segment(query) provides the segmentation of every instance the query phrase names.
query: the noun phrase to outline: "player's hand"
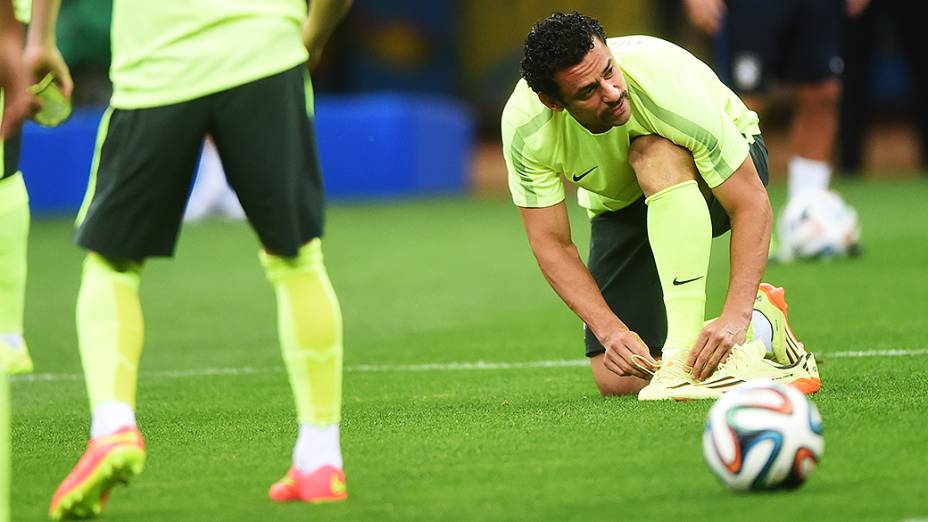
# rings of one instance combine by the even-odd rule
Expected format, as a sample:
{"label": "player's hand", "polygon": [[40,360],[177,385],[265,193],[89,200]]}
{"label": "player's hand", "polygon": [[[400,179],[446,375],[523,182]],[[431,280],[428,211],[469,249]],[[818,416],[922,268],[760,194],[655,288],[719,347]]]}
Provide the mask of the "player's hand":
{"label": "player's hand", "polygon": [[[600,340],[605,348],[603,363],[607,369],[620,376],[635,376],[647,380],[651,379],[651,375],[657,368],[657,363],[651,356],[648,347],[636,333],[629,330],[615,332]],[[641,366],[648,368],[651,373],[644,371]]]}
{"label": "player's hand", "polygon": [[307,66],[310,72],[314,71],[321,61],[321,58],[323,50],[323,46],[319,46],[318,48],[308,48],[308,55]]}
{"label": "player's hand", "polygon": [[703,328],[688,357],[687,364],[692,368],[691,375],[696,379],[701,381],[710,376],[725,359],[736,344],[744,344],[749,323],[742,320],[734,320],[723,315]]}
{"label": "player's hand", "polygon": [[691,23],[709,35],[714,35],[719,31],[726,8],[723,0],[683,0],[685,11]]}
{"label": "player's hand", "polygon": [[73,90],[73,82],[69,69],[60,52],[56,46],[36,45],[28,44],[23,53],[23,64],[31,84],[35,84],[49,73],[53,74],[64,96],[70,98]]}

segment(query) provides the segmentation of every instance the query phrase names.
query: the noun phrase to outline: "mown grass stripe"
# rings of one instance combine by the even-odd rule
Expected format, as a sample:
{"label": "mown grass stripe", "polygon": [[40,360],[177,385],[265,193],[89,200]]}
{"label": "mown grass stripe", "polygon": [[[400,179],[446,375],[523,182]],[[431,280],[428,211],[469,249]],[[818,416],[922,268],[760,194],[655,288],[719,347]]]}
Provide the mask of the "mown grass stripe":
{"label": "mown grass stripe", "polygon": [[[450,371],[499,370],[576,367],[586,367],[589,363],[587,359],[565,359],[519,362],[489,362],[485,361],[440,363],[380,365],[349,365],[345,367],[345,372],[356,373],[415,372]],[[142,380],[174,379],[216,376],[234,376],[284,372],[282,367],[259,368],[243,367],[241,368],[209,368],[178,370],[168,370],[141,372],[140,376]],[[896,357],[928,356],[928,348],[924,349],[896,349],[822,352],[815,355],[821,359]],[[9,379],[13,382],[54,382],[82,380],[82,373],[38,373],[37,374],[13,376]]]}

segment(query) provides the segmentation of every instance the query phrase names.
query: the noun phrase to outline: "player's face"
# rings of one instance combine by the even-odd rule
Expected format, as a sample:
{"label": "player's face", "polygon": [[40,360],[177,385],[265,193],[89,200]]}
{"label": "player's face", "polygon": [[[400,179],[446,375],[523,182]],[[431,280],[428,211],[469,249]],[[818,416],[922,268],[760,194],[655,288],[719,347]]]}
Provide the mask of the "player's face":
{"label": "player's face", "polygon": [[593,37],[593,47],[578,65],[556,72],[554,78],[560,89],[560,103],[555,103],[567,110],[574,118],[591,132],[600,133],[624,124],[630,119],[631,111],[626,83],[623,74],[607,46],[598,37]]}

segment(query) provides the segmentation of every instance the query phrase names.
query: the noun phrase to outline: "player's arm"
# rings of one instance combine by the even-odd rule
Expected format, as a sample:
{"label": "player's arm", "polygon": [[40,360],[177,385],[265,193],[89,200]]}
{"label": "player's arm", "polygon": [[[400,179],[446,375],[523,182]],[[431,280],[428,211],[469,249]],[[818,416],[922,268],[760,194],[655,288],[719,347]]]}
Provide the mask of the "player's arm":
{"label": "player's arm", "polygon": [[519,208],[532,250],[543,274],[555,291],[564,301],[584,322],[606,349],[604,364],[608,369],[619,375],[635,375],[646,379],[650,377],[637,367],[631,356],[637,353],[654,368],[656,364],[651,357],[648,349],[638,336],[627,327],[609,308],[590,273],[583,263],[578,251],[572,240],[566,207],[563,201],[552,206],[541,208]]}
{"label": "player's arm", "polygon": [[708,34],[714,35],[719,31],[726,8],[723,0],[683,0],[684,9],[691,23]]}
{"label": "player's arm", "polygon": [[69,69],[64,60],[57,46],[56,35],[56,27],[60,4],[60,0],[32,0],[32,17],[23,58],[24,67],[30,76],[29,80],[32,85],[40,80],[48,73],[52,73],[62,92],[66,97],[70,97],[73,89],[73,84]]}
{"label": "player's arm", "polygon": [[353,0],[310,0],[308,14],[303,24],[302,29],[303,42],[309,54],[308,64],[311,71],[319,64],[323,48],[338,24],[348,11]]}
{"label": "player's arm", "polygon": [[713,189],[713,194],[729,215],[731,224],[729,288],[722,313],[718,319],[703,329],[690,354],[688,363],[693,366],[693,376],[700,380],[710,376],[734,345],[745,342],[746,332],[751,320],[754,299],[766,265],[771,231],[772,211],[766,190],[759,178],[751,156],[749,155],[728,179]]}
{"label": "player's arm", "polygon": [[26,111],[28,103],[27,86],[22,68],[21,55],[22,25],[15,18],[12,2],[8,0],[0,0],[0,87],[4,92],[4,102],[2,124],[0,128],[0,133],[4,137],[15,133]]}

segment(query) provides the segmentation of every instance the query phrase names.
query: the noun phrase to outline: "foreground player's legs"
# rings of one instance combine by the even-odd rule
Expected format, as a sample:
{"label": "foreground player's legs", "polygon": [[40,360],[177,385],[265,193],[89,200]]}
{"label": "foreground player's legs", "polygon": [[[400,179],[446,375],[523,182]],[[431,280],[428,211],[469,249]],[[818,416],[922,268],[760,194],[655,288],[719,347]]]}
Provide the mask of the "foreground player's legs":
{"label": "foreground player's legs", "polygon": [[695,166],[689,153],[663,138],[643,137],[632,143],[629,158],[648,203],[648,235],[662,288],[667,317],[667,338],[662,349],[661,368],[649,386],[643,389],[639,397],[645,399],[671,398],[669,387],[685,382],[694,382],[685,370],[683,363],[703,326],[705,311],[705,288],[711,241],[711,223],[706,201],[695,179]]}
{"label": "foreground player's legs", "polygon": [[262,254],[262,262],[277,297],[280,344],[295,399],[300,428],[299,436],[293,452],[293,465],[285,478],[273,485],[270,491],[271,498],[278,501],[300,500],[308,502],[338,501],[347,497],[339,439],[339,424],[341,411],[342,361],[343,354],[341,313],[324,265],[320,239],[315,239],[302,247],[295,258],[287,258]]}
{"label": "foreground player's legs", "polygon": [[126,481],[132,476],[141,473],[145,460],[144,442],[137,428],[134,414],[138,369],[143,340],[143,321],[138,293],[140,262],[112,262],[92,252],[85,259],[77,306],[78,341],[92,413],[91,441],[81,459],[55,493],[48,512],[52,518],[83,517],[99,514],[105,505],[109,491],[116,483]]}
{"label": "foreground player's legs", "polygon": [[27,346],[23,338],[23,316],[26,276],[27,241],[30,221],[27,192],[21,173],[0,179],[0,371],[8,374],[27,373],[33,369]]}
{"label": "foreground player's legs", "polygon": [[136,426],[134,414],[138,369],[143,343],[143,318],[138,293],[141,264],[136,262],[111,262],[93,252],[85,257],[81,288],[78,295],[77,312],[77,324],[79,347],[93,416],[91,438],[110,434],[122,428]]}

